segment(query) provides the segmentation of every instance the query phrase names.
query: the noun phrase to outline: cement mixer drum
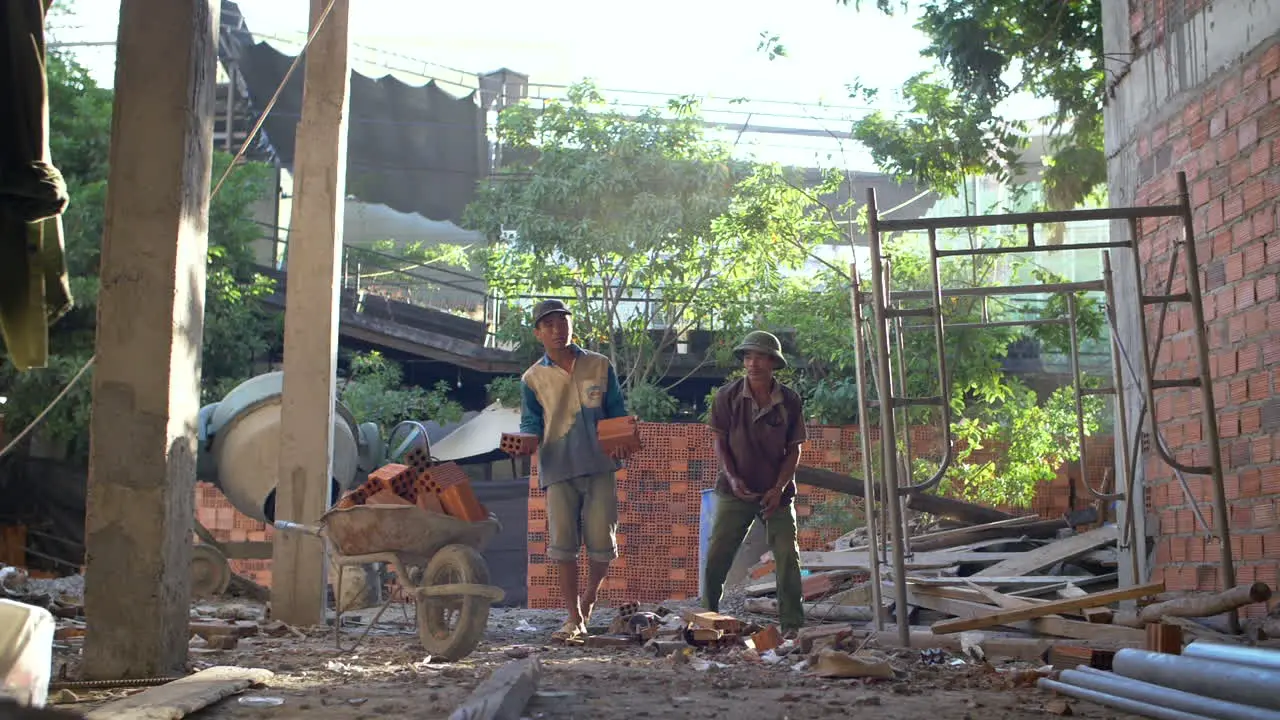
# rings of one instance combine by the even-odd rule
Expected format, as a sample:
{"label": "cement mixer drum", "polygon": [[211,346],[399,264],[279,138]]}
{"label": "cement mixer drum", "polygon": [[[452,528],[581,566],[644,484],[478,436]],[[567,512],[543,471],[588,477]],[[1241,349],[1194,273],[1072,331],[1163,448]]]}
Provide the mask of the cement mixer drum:
{"label": "cement mixer drum", "polygon": [[[221,402],[202,409],[200,426],[201,444],[200,479],[214,483],[238,511],[256,520],[268,523],[273,522],[279,458],[283,372],[271,372],[247,380],[229,392]],[[333,427],[333,456],[331,484],[335,495],[353,487],[365,478],[370,469],[363,469],[361,439],[369,434],[367,429],[358,427],[350,412],[339,402],[335,408]]]}

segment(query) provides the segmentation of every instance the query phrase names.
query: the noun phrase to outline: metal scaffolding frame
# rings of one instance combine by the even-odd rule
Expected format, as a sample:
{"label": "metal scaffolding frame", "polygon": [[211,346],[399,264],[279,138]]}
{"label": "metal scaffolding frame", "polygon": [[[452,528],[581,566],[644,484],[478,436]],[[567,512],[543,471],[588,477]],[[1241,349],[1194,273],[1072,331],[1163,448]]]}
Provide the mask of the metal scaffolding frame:
{"label": "metal scaffolding frame", "polygon": [[[946,330],[1054,324],[1068,326],[1070,365],[1083,486],[1099,501],[1126,500],[1120,545],[1130,548],[1135,579],[1139,576],[1138,554],[1145,552],[1145,538],[1137,539],[1133,498],[1142,429],[1148,433],[1157,454],[1174,472],[1202,526],[1208,529],[1183,474],[1208,476],[1212,479],[1214,526],[1221,545],[1222,589],[1234,587],[1235,579],[1217,419],[1215,412],[1192,212],[1185,173],[1177,173],[1178,201],[1175,205],[892,220],[879,217],[875,189],[869,189],[867,211],[870,246],[870,299],[862,289],[855,261],[852,268],[853,289],[851,293],[863,472],[868,481],[865,504],[871,561],[872,602],[877,629],[883,629],[880,575],[882,561],[892,565],[895,617],[900,644],[910,645],[905,565],[910,552],[903,500],[911,494],[933,490],[946,474],[954,458],[949,399],[951,394],[945,346]],[[1030,285],[954,288],[941,288],[939,262],[942,258],[1084,250],[1103,250],[1103,277],[1096,281]],[[1208,466],[1191,466],[1176,459],[1162,438],[1154,408],[1157,389],[1200,389],[1203,428],[1209,456]],[[1066,297],[1067,318],[989,322],[963,323],[948,326],[943,320],[942,298],[1007,296],[1032,293],[1048,293]],[[1122,470],[1113,493],[1093,488],[1085,475],[1084,396],[1093,394],[1115,396],[1116,440]],[[1104,388],[1084,388],[1080,372],[1076,293],[1103,292],[1106,299],[1105,315],[1111,331],[1112,386]],[[1178,252],[1171,253],[1169,273],[1163,294],[1147,295],[1138,247],[1143,218],[1180,218],[1184,227],[1180,251],[1187,270],[1185,292],[1171,293]],[[904,457],[898,445],[897,410],[921,406],[939,409],[944,454],[935,473],[921,483],[912,483],[908,437]],[[1184,379],[1156,379],[1154,363],[1163,340],[1164,318],[1171,303],[1188,303],[1192,309],[1198,374]],[[923,231],[927,234],[930,289],[923,291],[892,291],[888,262],[882,251],[882,233]],[[930,329],[935,335],[938,394],[926,397],[907,397],[902,333]],[[1091,220],[1124,220],[1130,229],[1125,240],[1055,245],[1036,244],[1035,225],[1079,222]],[[1022,226],[1027,228],[1025,245],[939,249],[938,230]],[[1117,303],[1110,258],[1113,249],[1130,253],[1139,302]],[[1118,335],[1117,311],[1131,311],[1141,336],[1140,373]],[[881,485],[877,489],[872,481],[867,408],[881,409]],[[1122,365],[1141,394],[1135,436],[1130,438]],[[1156,350],[1151,350],[1145,308],[1160,305]],[[872,380],[878,400],[870,400],[864,362],[873,361]],[[928,307],[902,308],[901,302],[928,300]],[[866,306],[871,307],[870,334],[864,328]],[[1233,631],[1238,628],[1238,615],[1229,615]],[[889,535],[887,544],[877,533],[877,526]],[[907,318],[923,318],[926,322],[906,324]],[[898,357],[897,389],[893,364]]]}

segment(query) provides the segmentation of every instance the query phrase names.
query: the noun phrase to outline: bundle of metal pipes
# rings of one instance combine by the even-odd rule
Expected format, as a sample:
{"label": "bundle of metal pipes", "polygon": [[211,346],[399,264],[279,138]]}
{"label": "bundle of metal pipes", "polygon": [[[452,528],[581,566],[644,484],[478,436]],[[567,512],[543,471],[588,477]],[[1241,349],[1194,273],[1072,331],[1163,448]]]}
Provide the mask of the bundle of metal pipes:
{"label": "bundle of metal pipes", "polygon": [[1112,673],[1084,666],[1062,672],[1058,680],[1042,679],[1038,682],[1040,688],[1130,713],[1163,720],[1280,720],[1280,651],[1229,645],[1194,642],[1177,655],[1125,648],[1115,655]]}

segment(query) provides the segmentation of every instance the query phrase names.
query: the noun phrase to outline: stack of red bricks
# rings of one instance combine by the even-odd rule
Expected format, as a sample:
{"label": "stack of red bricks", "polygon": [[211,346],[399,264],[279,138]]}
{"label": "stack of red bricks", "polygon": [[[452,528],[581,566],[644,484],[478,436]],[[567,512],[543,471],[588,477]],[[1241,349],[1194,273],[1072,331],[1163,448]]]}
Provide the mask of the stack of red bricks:
{"label": "stack of red bricks", "polygon": [[[1275,588],[1280,578],[1280,377],[1280,237],[1275,199],[1280,192],[1276,164],[1280,157],[1280,39],[1263,35],[1240,61],[1208,78],[1199,88],[1178,93],[1150,111],[1150,121],[1137,135],[1138,175],[1135,206],[1176,203],[1176,172],[1186,172],[1193,211],[1215,406],[1219,422],[1237,585],[1261,582]],[[1187,476],[1191,493],[1186,493],[1167,465],[1153,456],[1146,465],[1148,515],[1158,517],[1158,527],[1147,528],[1158,540],[1152,580],[1163,581],[1170,591],[1220,590],[1220,546],[1196,520],[1193,503],[1211,526],[1213,488],[1208,477]],[[1210,462],[1199,390],[1159,392],[1154,417],[1176,459],[1200,467]],[[1198,371],[1193,317],[1189,304],[1174,304],[1163,327],[1158,327],[1158,307],[1145,312],[1150,338],[1165,338],[1156,361],[1159,378],[1193,377]],[[1144,221],[1139,246],[1149,294],[1164,294],[1164,277],[1172,257],[1178,261],[1172,293],[1186,291],[1185,262],[1176,243],[1184,235],[1180,219]],[[1134,0],[1130,6],[1135,55],[1147,54],[1166,44],[1203,0]],[[1247,607],[1245,615],[1265,614],[1265,606]]]}
{"label": "stack of red bricks", "polygon": [[338,509],[361,505],[390,504],[416,505],[421,509],[473,522],[484,521],[488,516],[488,512],[476,497],[467,475],[456,463],[448,462],[433,466],[425,452],[417,447],[405,454],[408,465],[394,463],[386,465],[371,473],[366,482],[342,498],[337,504]]}
{"label": "stack of red bricks", "polygon": [[[644,448],[630,457],[618,477],[619,519],[619,554],[602,589],[602,601],[614,605],[629,601],[650,602],[697,597],[699,577],[698,558],[702,491],[713,486],[718,471],[709,428],[701,424],[639,424]],[[861,514],[860,499],[800,484],[795,504],[800,527],[799,540],[802,550],[819,550],[847,531]],[[529,504],[529,607],[542,608],[557,607],[558,566],[547,560],[547,523],[545,495],[539,488],[534,461]],[[861,475],[858,427],[813,427],[808,428],[809,437],[801,461],[802,465]],[[1032,507],[1046,516],[1061,515],[1071,507],[1071,480],[1064,472],[1043,487]],[[1111,462],[1109,442],[1090,446],[1090,479],[1097,487]],[[936,443],[936,433],[931,428],[915,428],[912,432],[913,451],[926,455]],[[871,442],[879,442],[878,428],[871,429]],[[582,562],[583,581],[587,566]]]}
{"label": "stack of red bricks", "polygon": [[[220,542],[271,541],[273,529],[265,523],[253,519],[236,510],[217,487],[210,483],[198,482],[195,489],[196,495],[195,503],[197,520]],[[271,583],[271,560],[228,560],[232,571],[268,588]]]}
{"label": "stack of red bricks", "polygon": [[[347,507],[373,500],[374,504],[387,502],[419,505],[431,511],[440,512],[470,520],[482,520],[488,517],[487,511],[476,499],[465,471],[454,463],[445,463],[432,466],[425,457],[411,456],[409,465],[388,465],[371,474],[369,481],[343,498],[339,505]],[[203,482],[197,482],[195,503],[197,520],[220,542],[271,541],[273,528],[236,510],[216,486]],[[271,584],[271,560],[229,560],[232,571],[268,588]]]}

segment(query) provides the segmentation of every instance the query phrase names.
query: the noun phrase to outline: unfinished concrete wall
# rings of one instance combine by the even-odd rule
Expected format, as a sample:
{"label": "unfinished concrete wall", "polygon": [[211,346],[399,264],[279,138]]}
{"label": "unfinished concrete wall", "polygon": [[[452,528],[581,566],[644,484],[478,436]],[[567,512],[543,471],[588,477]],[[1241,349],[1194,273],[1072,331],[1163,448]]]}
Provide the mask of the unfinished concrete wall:
{"label": "unfinished concrete wall", "polygon": [[[1280,304],[1276,304],[1280,239],[1275,230],[1280,174],[1272,165],[1280,155],[1280,3],[1270,0],[1104,0],[1104,31],[1108,65],[1108,99],[1105,114],[1111,205],[1122,206],[1176,202],[1176,171],[1186,171],[1191,193],[1211,359],[1216,410],[1220,422],[1238,582],[1263,581],[1275,586],[1280,565],[1280,530],[1276,518],[1280,490],[1280,370]],[[1190,501],[1198,503],[1210,525],[1212,490],[1208,478],[1189,477],[1190,500],[1165,465],[1149,452],[1140,465],[1144,529],[1158,541],[1144,575],[1164,581],[1170,590],[1214,589],[1218,582],[1219,546],[1196,521]],[[1154,412],[1162,433],[1179,458],[1198,465],[1208,464],[1197,391],[1162,391]],[[1197,370],[1190,308],[1173,305],[1162,333],[1153,308],[1145,317],[1151,337],[1166,336],[1156,363],[1161,377],[1190,376]],[[1161,294],[1172,251],[1183,230],[1178,222],[1148,223],[1143,228],[1139,254],[1148,294]],[[1129,258],[1115,257],[1122,309],[1120,337],[1140,363],[1135,280]],[[1138,391],[1126,381],[1130,417],[1138,410]],[[1172,286],[1175,293],[1186,289],[1181,265]],[[1112,234],[1121,238],[1129,232],[1126,223],[1117,223]]]}

